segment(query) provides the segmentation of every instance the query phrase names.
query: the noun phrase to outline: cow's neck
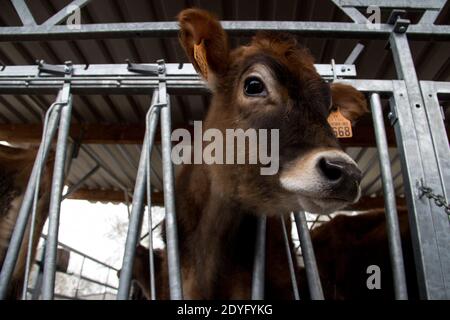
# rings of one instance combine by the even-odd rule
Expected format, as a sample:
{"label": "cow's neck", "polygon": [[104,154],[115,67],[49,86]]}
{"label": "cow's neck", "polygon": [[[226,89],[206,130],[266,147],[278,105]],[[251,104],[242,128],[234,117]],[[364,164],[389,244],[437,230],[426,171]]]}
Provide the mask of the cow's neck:
{"label": "cow's neck", "polygon": [[[180,213],[187,218],[197,216],[197,224],[195,229],[184,234],[188,252],[189,265],[194,267],[194,276],[202,286],[202,296],[215,296],[221,285],[217,280],[218,276],[227,279],[232,273],[251,271],[253,258],[256,219],[254,213],[244,211],[241,203],[234,198],[232,190],[221,190],[222,184],[211,184],[208,178],[208,196],[202,199],[197,208],[192,209],[201,211],[201,215],[197,213]],[[198,174],[206,174],[206,170],[200,166],[194,168],[203,172]],[[194,180],[190,184],[195,186],[198,182]]]}

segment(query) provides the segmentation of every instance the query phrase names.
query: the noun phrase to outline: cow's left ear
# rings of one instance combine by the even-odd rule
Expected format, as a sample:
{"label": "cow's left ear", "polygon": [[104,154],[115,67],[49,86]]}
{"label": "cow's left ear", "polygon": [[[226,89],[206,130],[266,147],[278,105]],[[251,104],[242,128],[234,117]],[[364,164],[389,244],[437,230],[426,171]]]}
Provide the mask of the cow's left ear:
{"label": "cow's left ear", "polygon": [[354,124],[360,117],[369,112],[366,99],[364,95],[353,87],[352,86],[340,83],[332,83],[331,86],[331,91],[332,101],[331,110],[339,110],[343,116],[349,120]]}

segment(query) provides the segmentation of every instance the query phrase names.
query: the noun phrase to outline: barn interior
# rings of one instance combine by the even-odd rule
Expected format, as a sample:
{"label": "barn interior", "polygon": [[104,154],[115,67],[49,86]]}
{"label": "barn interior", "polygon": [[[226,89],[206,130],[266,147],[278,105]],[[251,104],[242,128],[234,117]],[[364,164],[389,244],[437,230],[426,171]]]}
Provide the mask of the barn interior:
{"label": "barn interior", "polygon": [[[106,203],[131,203],[145,129],[144,117],[150,105],[151,95],[150,91],[148,95],[106,95],[100,94],[74,95],[70,150],[72,157],[70,170],[65,183],[68,187],[67,198]],[[81,24],[163,21],[175,21],[178,12],[187,7],[199,7],[215,13],[222,21],[298,21],[353,22],[336,4],[328,0],[284,0],[215,1],[197,0],[134,0],[130,1],[112,0],[96,0],[88,2],[81,10]],[[176,37],[137,37],[122,39],[89,39],[49,40],[44,37],[31,41],[9,40],[0,42],[0,73],[5,66],[36,65],[37,61],[43,61],[47,64],[58,65],[70,61],[74,64],[89,66],[95,64],[123,64],[128,60],[134,63],[153,63],[162,58],[167,63],[188,63],[187,59],[180,46]],[[299,41],[312,52],[317,64],[355,64],[357,79],[378,79],[385,80],[397,78],[394,62],[387,40],[380,39],[321,37],[299,37]],[[53,94],[0,94],[0,140],[16,146],[27,146],[40,144],[45,113],[57,96]],[[342,210],[346,215],[384,208],[383,186],[371,114],[366,114],[353,128],[353,137],[340,139],[342,145],[350,156],[357,162],[363,173],[361,201]],[[450,42],[431,40],[410,40],[410,46],[419,80],[450,81]],[[209,93],[205,91],[200,94],[171,94],[173,128],[192,128],[193,122],[204,118],[210,101]],[[388,100],[382,97],[392,173],[398,211],[407,210],[400,159],[394,129],[390,124]],[[42,24],[69,4],[72,0],[49,0],[31,1],[26,3],[37,24]],[[162,164],[160,138],[157,136],[155,148],[151,158],[153,204],[157,206],[163,206]],[[22,20],[10,0],[0,0],[0,27],[23,26]],[[440,102],[444,111],[447,137],[450,137],[450,111],[449,96],[442,96]],[[446,2],[435,22],[436,25],[448,25],[450,21],[450,2]],[[330,219],[335,215],[308,215],[310,229]],[[419,22],[426,10],[407,10],[405,17],[413,24]],[[233,47],[245,44],[250,40],[249,36],[232,35],[230,40]],[[381,12],[382,24],[388,20],[391,11],[386,9]],[[367,14],[362,7],[359,12]]]}

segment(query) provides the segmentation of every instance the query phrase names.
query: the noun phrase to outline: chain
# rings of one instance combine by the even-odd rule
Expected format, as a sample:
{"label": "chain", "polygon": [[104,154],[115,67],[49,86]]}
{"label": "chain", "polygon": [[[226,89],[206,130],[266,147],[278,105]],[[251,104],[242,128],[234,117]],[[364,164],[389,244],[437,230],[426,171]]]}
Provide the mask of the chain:
{"label": "chain", "polygon": [[444,197],[445,196],[435,194],[432,189],[432,188],[424,186],[422,181],[422,183],[418,186],[420,193],[419,198],[421,198],[424,196],[431,200],[434,200],[435,205],[439,207],[444,207],[444,210],[450,221],[450,206],[446,201]]}

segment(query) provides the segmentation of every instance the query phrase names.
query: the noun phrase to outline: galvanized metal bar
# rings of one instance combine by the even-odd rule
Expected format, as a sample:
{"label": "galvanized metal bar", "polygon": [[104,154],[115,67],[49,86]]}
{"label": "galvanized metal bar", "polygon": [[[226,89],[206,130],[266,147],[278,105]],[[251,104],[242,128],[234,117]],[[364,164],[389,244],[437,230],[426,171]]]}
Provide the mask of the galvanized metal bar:
{"label": "galvanized metal bar", "polygon": [[265,253],[266,249],[266,232],[267,216],[261,216],[257,218],[256,236],[255,243],[255,252],[253,268],[252,289],[252,300],[264,300],[265,280],[265,271],[266,257]]}
{"label": "galvanized metal bar", "polygon": [[[40,146],[38,151],[22,202],[13,232],[11,236],[8,248],[2,267],[0,275],[0,299],[4,299],[6,295],[11,277],[15,268],[18,256],[26,228],[28,222],[34,194],[34,191],[36,187],[38,173],[42,171],[42,166],[46,161],[50,150],[51,144],[47,142],[52,140],[55,135],[60,116],[60,110],[61,104],[66,104],[68,91],[60,90],[55,103],[55,110],[50,114],[48,124],[48,130],[43,133],[43,142]],[[42,158],[42,162],[38,160]]]}
{"label": "galvanized metal bar", "polygon": [[419,22],[419,24],[434,24],[441,11],[442,10],[427,10],[420,19]]}
{"label": "galvanized metal bar", "polygon": [[68,198],[69,196],[80,188],[81,188],[85,181],[86,181],[95,173],[100,169],[100,165],[96,163],[95,167],[94,167],[87,173],[75,184],[70,187],[67,192],[63,195],[62,200],[64,200]]}
{"label": "galvanized metal bar", "polygon": [[[147,148],[143,148],[140,157],[134,192],[132,199],[132,208],[126,240],[121,272],[119,282],[119,287],[117,295],[117,300],[127,300],[129,297],[135,253],[138,242],[140,229],[143,216],[143,206],[145,194],[146,178],[147,171],[146,168],[146,163],[148,160],[148,155]],[[154,91],[153,93],[150,110],[157,103],[159,95],[158,91]],[[148,145],[148,137],[146,133],[144,137],[143,145]]]}
{"label": "galvanized metal bar", "polygon": [[12,3],[16,11],[19,16],[21,21],[24,26],[35,26],[36,22],[27,5],[25,1],[26,0],[11,0]]}
{"label": "galvanized metal bar", "polygon": [[74,8],[76,8],[79,10],[88,4],[91,0],[73,0],[73,1],[60,10],[55,14],[49,18],[41,25],[46,26],[53,26],[58,24],[62,22],[68,18],[69,16],[73,14]]}
{"label": "galvanized metal bar", "polygon": [[172,300],[181,300],[183,297],[181,279],[180,259],[178,249],[177,218],[176,220],[175,198],[173,165],[171,157],[171,112],[169,95],[167,95],[165,83],[161,81],[159,91],[159,103],[167,105],[161,109],[161,135],[162,149],[163,171],[163,178],[164,200],[165,207],[166,245],[169,273],[169,278],[170,296]]}
{"label": "galvanized metal bar", "polygon": [[[177,37],[179,30],[178,22],[170,22],[143,22],[121,23],[89,24],[83,24],[81,28],[70,28],[60,25],[50,26],[44,25],[38,26],[0,27],[0,42],[11,41],[36,41],[98,39],[117,38],[157,37]],[[394,26],[387,24],[380,24],[378,28],[372,28],[367,24],[363,23],[298,21],[222,21],[221,23],[226,32],[232,36],[249,36],[259,31],[273,31],[288,32],[305,36],[315,37],[356,38],[387,39],[392,31]],[[424,24],[411,26],[407,32],[411,39],[418,40],[448,40],[450,36],[448,32],[450,26]]]}
{"label": "galvanized metal bar", "polygon": [[[405,188],[408,202],[410,216],[413,242],[419,278],[419,286],[422,299],[450,299],[450,283],[445,283],[444,271],[450,263],[450,257],[448,243],[448,218],[445,224],[442,220],[442,209],[438,207],[432,202],[420,198],[418,192],[418,184],[422,181],[437,193],[443,194],[443,188],[439,172],[439,161],[436,157],[435,149],[424,103],[407,37],[405,34],[393,33],[389,39],[398,76],[405,82],[408,107],[403,104],[403,100],[399,99],[402,103],[398,104],[395,113],[399,123],[402,116],[407,123],[403,123],[401,128],[396,128],[396,133],[400,134],[400,141],[396,144],[402,146],[404,137],[413,139],[403,152],[408,153],[402,167],[409,166],[414,172],[405,172],[411,175],[404,176]],[[413,157],[420,159],[419,167],[411,167]],[[415,136],[411,136],[406,130],[414,131]],[[423,207],[423,203],[428,205]]]}
{"label": "galvanized metal bar", "polygon": [[418,9],[434,9],[441,8],[445,4],[446,0],[377,0],[376,2],[368,0],[338,0],[339,5],[345,7],[367,7],[372,5],[376,5],[383,8],[395,8]]}
{"label": "galvanized metal bar", "polygon": [[401,239],[396,202],[391,170],[391,164],[389,155],[381,102],[379,94],[373,93],[370,97],[371,106],[379,159],[381,173],[383,184],[383,190],[385,205],[386,223],[386,227],[388,239],[393,277],[395,296],[397,300],[406,300],[408,297],[404,265],[403,254],[401,244]]}
{"label": "galvanized metal bar", "polygon": [[391,108],[397,115],[397,120],[394,126],[396,135],[398,149],[400,154],[405,195],[407,202],[412,241],[420,294],[422,299],[445,299],[446,297],[437,241],[435,231],[432,222],[432,211],[431,204],[427,201],[420,199],[416,185],[416,182],[425,176],[424,169],[420,153],[417,130],[411,130],[415,126],[412,115],[412,108],[408,99],[407,91],[405,85],[400,83],[395,83],[393,97],[390,102]]}
{"label": "galvanized metal bar", "polygon": [[321,283],[316,260],[315,258],[313,246],[308,228],[307,223],[305,212],[301,211],[293,214],[294,216],[303,257],[310,295],[312,300],[324,300],[324,296]]}
{"label": "galvanized metal bar", "polygon": [[[38,155],[34,161],[38,161],[38,171],[36,179],[36,185],[34,189],[32,208],[31,218],[29,231],[29,235],[27,249],[25,266],[24,283],[22,293],[22,300],[27,300],[27,293],[29,278],[29,272],[30,272],[33,247],[35,228],[35,224],[37,212],[37,209],[42,171],[44,167],[43,154]],[[44,126],[41,144],[46,148],[48,143],[52,143],[46,137],[47,128],[49,119],[52,112],[59,112],[60,106],[59,104],[53,104],[46,113],[44,121]]]}
{"label": "galvanized metal bar", "polygon": [[337,6],[351,19],[356,23],[367,23],[368,21],[366,17],[359,11],[355,8],[353,7],[349,7],[341,6],[339,0],[332,0],[333,3]]}
{"label": "galvanized metal bar", "polygon": [[[88,66],[84,65],[73,65],[71,74],[63,78],[51,74],[40,72],[38,65],[12,66],[5,66],[4,70],[0,71],[0,79],[7,77],[12,79],[34,81],[38,79],[52,81],[50,80],[93,80],[97,79],[106,80],[114,80],[118,82],[131,79],[156,80],[165,80],[174,79],[178,80],[191,79],[186,76],[193,76],[197,79],[199,79],[198,75],[191,63],[184,64],[180,69],[179,63],[170,63],[166,65],[166,72],[163,76],[151,75],[134,72],[129,69],[127,64],[93,64]],[[342,77],[355,77],[357,72],[354,64],[336,64],[334,72],[332,64],[314,64],[316,71],[323,77],[333,77],[335,71],[337,76]],[[144,68],[157,68],[158,64],[139,64]],[[53,68],[65,70],[66,65],[52,65]],[[88,77],[97,77],[92,79]]]}
{"label": "galvanized metal bar", "polygon": [[300,300],[299,292],[298,287],[295,271],[294,262],[291,251],[288,235],[286,225],[284,219],[284,217],[280,217],[281,222],[282,226],[284,240],[286,251],[287,256],[288,264],[293,291],[293,295],[295,300]]}
{"label": "galvanized metal bar", "polygon": [[350,54],[346,59],[344,63],[345,64],[354,64],[357,59],[360,55],[361,54],[365,47],[362,43],[357,43]]}
{"label": "galvanized metal bar", "polygon": [[[429,127],[434,148],[434,156],[437,162],[440,183],[442,187],[441,191],[434,189],[434,193],[442,195],[446,200],[450,204],[450,152],[448,136],[446,130],[440,104],[438,99],[437,92],[433,82],[426,83],[421,83],[421,88],[423,96],[427,120]],[[432,218],[435,226],[435,230],[439,245],[439,255],[441,260],[442,272],[447,293],[447,299],[450,299],[450,245],[450,224],[447,216],[442,208],[437,208],[437,214]],[[437,206],[432,202],[435,208]]]}
{"label": "galvanized metal bar", "polygon": [[152,214],[152,209],[151,196],[152,192],[151,177],[151,154],[154,144],[157,127],[158,122],[160,114],[160,106],[152,108],[147,114],[146,119],[146,128],[148,128],[146,131],[147,140],[148,144],[143,146],[143,152],[147,152],[146,171],[147,172],[146,177],[147,204],[148,216],[148,226],[149,244],[148,248],[149,252],[149,264],[150,296],[151,300],[156,300],[156,288],[155,271],[153,249],[153,237]]}
{"label": "galvanized metal bar", "polygon": [[[54,291],[56,264],[60,211],[62,196],[62,192],[64,185],[64,173],[68,139],[70,128],[72,105],[72,99],[69,94],[68,103],[61,109],[61,113],[57,143],[55,155],[55,160],[52,183],[51,192],[48,223],[48,234],[45,258],[44,267],[43,285],[42,290],[42,298],[45,300],[53,300]],[[63,90],[70,90],[70,84],[66,83]]]}

